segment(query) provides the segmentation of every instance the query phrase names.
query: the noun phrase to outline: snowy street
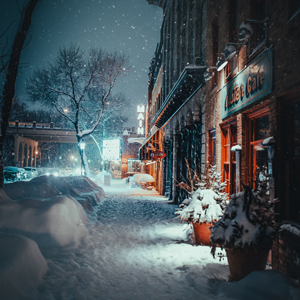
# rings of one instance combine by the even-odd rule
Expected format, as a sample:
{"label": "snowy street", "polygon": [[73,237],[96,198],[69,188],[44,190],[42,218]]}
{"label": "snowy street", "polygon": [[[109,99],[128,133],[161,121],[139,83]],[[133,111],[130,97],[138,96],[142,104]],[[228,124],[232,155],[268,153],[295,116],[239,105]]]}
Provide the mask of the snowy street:
{"label": "snowy street", "polygon": [[211,256],[209,247],[201,246],[193,246],[188,238],[189,228],[178,220],[174,220],[174,214],[176,206],[167,204],[166,199],[158,195],[156,191],[147,191],[137,188],[132,188],[113,182],[112,186],[104,187],[106,196],[95,209],[87,226],[90,233],[83,240],[80,246],[76,250],[49,249],[41,249],[43,255],[46,259],[49,269],[37,291],[24,299],[77,299],[217,299],[299,299],[299,291],[292,280],[280,273],[272,271],[256,272],[251,274],[243,280],[233,283],[227,281],[229,271],[226,258],[220,262]]}

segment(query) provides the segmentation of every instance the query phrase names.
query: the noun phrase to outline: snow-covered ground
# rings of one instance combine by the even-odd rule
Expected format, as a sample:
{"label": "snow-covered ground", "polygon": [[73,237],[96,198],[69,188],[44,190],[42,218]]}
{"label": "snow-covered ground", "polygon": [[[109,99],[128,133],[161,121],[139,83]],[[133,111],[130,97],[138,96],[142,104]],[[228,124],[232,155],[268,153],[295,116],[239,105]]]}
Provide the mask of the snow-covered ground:
{"label": "snow-covered ground", "polygon": [[83,239],[79,247],[75,249],[51,248],[41,248],[42,253],[48,264],[48,270],[38,288],[29,292],[22,299],[52,300],[61,299],[75,300],[102,299],[210,299],[300,299],[300,291],[297,282],[282,274],[274,271],[254,272],[241,281],[232,283],[227,281],[229,272],[227,260],[214,259],[210,254],[210,248],[203,246],[193,246],[188,237],[190,229],[187,225],[174,218],[175,206],[167,204],[166,199],[158,195],[156,191],[148,191],[127,186],[119,181],[112,181],[112,185],[104,188],[106,196],[94,210],[87,225],[88,233]]}

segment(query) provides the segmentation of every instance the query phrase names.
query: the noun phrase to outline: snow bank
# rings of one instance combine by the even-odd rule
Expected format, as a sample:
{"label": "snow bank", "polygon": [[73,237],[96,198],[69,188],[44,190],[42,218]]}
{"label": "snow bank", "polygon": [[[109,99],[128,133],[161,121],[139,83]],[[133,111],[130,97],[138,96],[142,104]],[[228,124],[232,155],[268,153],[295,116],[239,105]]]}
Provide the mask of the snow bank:
{"label": "snow bank", "polygon": [[24,299],[24,295],[38,287],[38,286],[42,281],[42,276],[47,272],[47,263],[40,251],[37,245],[34,241],[23,236],[11,234],[6,234],[0,233],[0,278],[0,299],[12,299],[16,300],[20,299]]}
{"label": "snow bank", "polygon": [[92,180],[87,177],[83,176],[71,176],[69,177],[63,177],[63,179],[67,181],[73,188],[76,191],[82,196],[89,196],[97,203],[99,203],[101,199],[105,197],[105,193],[103,189],[98,185],[93,182]]}
{"label": "snow bank", "polygon": [[23,181],[19,181],[21,182],[16,182],[9,184],[5,184],[4,186],[4,190],[8,193],[10,197],[17,200],[26,198],[33,199],[31,198],[43,199],[47,199],[60,195],[60,193],[51,183],[30,181],[31,182]]}
{"label": "snow bank", "polygon": [[92,206],[95,206],[105,195],[103,189],[97,185],[87,177],[80,176],[72,177],[59,177],[50,175],[48,176],[42,176],[34,178],[30,182],[41,184],[45,184],[45,183],[53,185],[59,192],[60,194],[72,196],[74,198],[82,205],[86,212],[90,212],[93,210]]}
{"label": "snow bank", "polygon": [[87,222],[87,217],[81,205],[73,197],[60,196],[56,196],[46,201],[32,200],[26,200],[18,202],[12,201],[1,188],[0,191],[0,231],[7,233],[16,233],[24,235],[34,240],[40,247],[67,246],[76,246],[79,242],[87,233],[85,225]]}

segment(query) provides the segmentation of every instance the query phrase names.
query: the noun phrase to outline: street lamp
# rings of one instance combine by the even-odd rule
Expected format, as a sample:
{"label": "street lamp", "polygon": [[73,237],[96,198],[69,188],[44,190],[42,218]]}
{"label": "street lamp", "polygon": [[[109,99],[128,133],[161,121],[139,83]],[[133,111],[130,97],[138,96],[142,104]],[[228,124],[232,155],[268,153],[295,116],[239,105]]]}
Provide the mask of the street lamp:
{"label": "street lamp", "polygon": [[79,144],[81,152],[81,176],[82,174],[83,160],[83,152],[85,148],[85,144],[86,145],[84,141],[82,139]]}

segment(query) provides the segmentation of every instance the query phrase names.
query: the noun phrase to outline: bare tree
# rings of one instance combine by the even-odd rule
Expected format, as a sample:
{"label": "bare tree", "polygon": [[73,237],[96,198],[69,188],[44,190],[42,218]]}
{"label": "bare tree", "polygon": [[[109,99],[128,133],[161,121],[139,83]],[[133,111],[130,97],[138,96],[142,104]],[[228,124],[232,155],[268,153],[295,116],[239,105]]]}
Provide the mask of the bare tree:
{"label": "bare tree", "polygon": [[[0,187],[3,188],[4,181],[3,174],[3,159],[2,155],[3,151],[3,143],[5,135],[9,120],[11,107],[13,99],[15,95],[15,84],[17,77],[21,53],[26,39],[27,33],[31,23],[31,18],[34,10],[39,0],[28,0],[24,2],[23,7],[21,11],[21,16],[18,27],[11,50],[6,52],[5,47],[1,57],[1,72],[5,71],[5,81],[2,96],[1,98],[2,102],[1,120],[0,153]],[[9,57],[8,63],[5,63],[5,57]]]}
{"label": "bare tree", "polygon": [[52,106],[74,126],[76,132],[78,147],[86,176],[88,172],[87,164],[84,151],[81,151],[80,144],[85,136],[92,134],[102,119],[106,103],[110,99],[112,90],[118,77],[122,76],[128,69],[128,59],[123,55],[116,53],[109,53],[101,49],[92,49],[86,59],[84,51],[78,46],[73,45],[60,49],[54,62],[43,68],[35,70],[26,83],[26,90],[31,101],[43,103],[45,105]]}

